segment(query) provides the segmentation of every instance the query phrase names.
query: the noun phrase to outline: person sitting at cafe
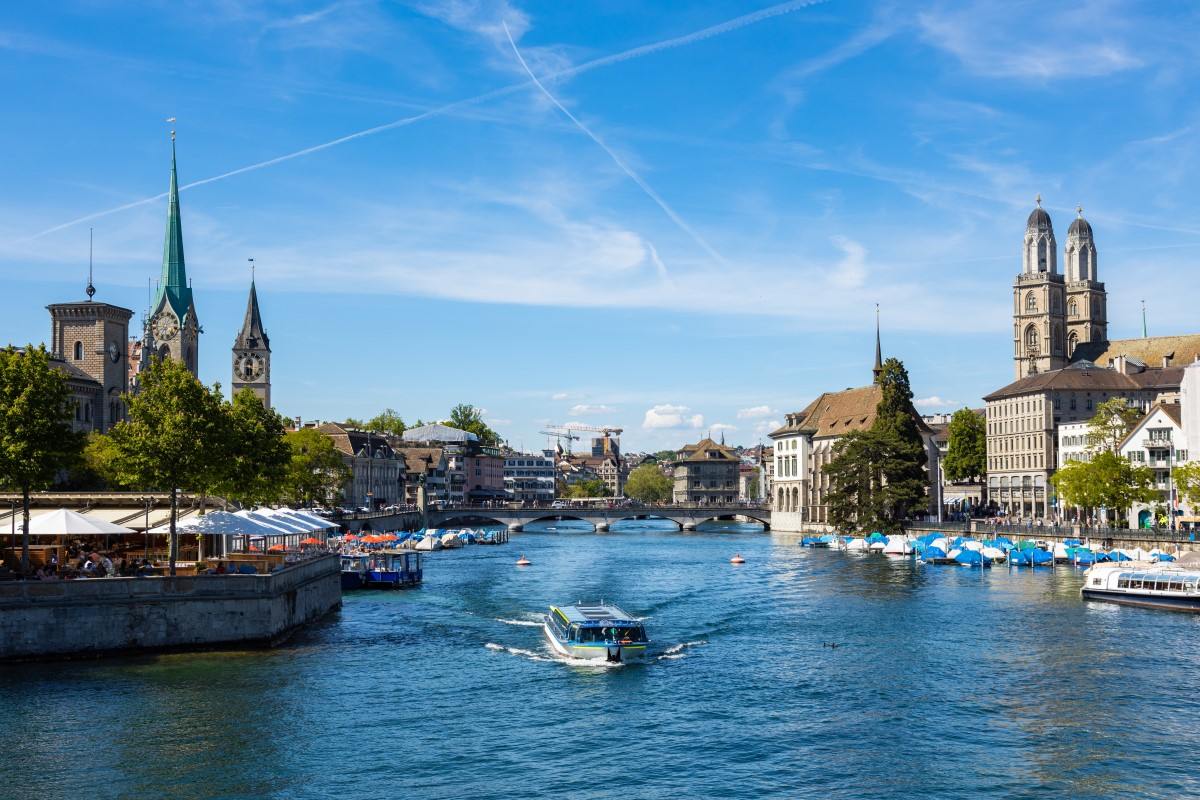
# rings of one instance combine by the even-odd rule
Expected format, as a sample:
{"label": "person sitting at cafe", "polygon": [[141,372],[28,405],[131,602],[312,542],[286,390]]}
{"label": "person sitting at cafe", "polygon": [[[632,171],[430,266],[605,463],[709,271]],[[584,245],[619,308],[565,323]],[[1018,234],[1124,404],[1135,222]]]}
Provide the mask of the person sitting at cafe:
{"label": "person sitting at cafe", "polygon": [[[84,573],[89,577],[101,578],[115,575],[112,561],[96,552],[92,552],[89,556],[88,564],[84,568]],[[90,564],[91,570],[87,569]]]}

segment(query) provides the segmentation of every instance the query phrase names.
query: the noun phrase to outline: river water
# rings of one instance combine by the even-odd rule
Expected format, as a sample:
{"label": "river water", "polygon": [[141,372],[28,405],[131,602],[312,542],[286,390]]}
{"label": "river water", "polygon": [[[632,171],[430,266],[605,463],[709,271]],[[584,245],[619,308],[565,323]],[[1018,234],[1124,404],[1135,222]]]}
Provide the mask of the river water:
{"label": "river water", "polygon": [[[596,535],[586,525],[565,523],[516,535],[506,547],[478,546],[428,557],[424,585],[413,591],[354,593],[339,612],[278,650],[0,667],[0,797],[293,798],[752,798],[1179,797],[1199,795],[1196,617],[1080,602],[1075,570],[974,570],[800,548],[794,540],[732,523],[685,535],[642,521]],[[547,606],[601,597],[645,618],[655,654],[648,664],[582,668],[553,658],[534,622]],[[534,563],[526,569],[513,566],[522,552]],[[741,567],[728,563],[735,551],[747,558]]]}

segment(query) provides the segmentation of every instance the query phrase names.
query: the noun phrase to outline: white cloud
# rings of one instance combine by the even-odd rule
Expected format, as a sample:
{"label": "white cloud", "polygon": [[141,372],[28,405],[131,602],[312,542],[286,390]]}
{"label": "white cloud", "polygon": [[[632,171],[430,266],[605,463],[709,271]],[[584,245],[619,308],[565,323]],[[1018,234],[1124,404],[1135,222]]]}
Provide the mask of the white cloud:
{"label": "white cloud", "polygon": [[647,430],[664,429],[698,429],[704,426],[704,417],[700,414],[692,414],[690,408],[681,405],[659,404],[646,411],[643,420],[642,427]]}
{"label": "white cloud", "polygon": [[723,431],[736,431],[737,427],[731,424],[719,423],[714,423],[709,426],[709,430],[715,433]]}
{"label": "white cloud", "polygon": [[763,436],[780,427],[782,423],[777,420],[772,419],[761,421],[755,425],[754,432],[760,436]]}
{"label": "white cloud", "polygon": [[914,400],[914,405],[920,408],[946,408],[961,405],[956,401],[948,400],[935,395],[928,397]]}
{"label": "white cloud", "polygon": [[757,419],[779,413],[772,409],[767,404],[748,408],[740,409],[736,415],[738,419]]}
{"label": "white cloud", "polygon": [[867,276],[867,271],[865,263],[867,252],[866,248],[859,243],[844,236],[833,236],[831,240],[845,254],[844,258],[833,267],[833,271],[830,276],[830,284],[835,288],[844,290],[861,288],[866,282]]}
{"label": "white cloud", "polygon": [[614,413],[618,410],[608,405],[600,404],[577,404],[572,407],[568,413],[572,416],[586,416],[610,414]]}
{"label": "white cloud", "polygon": [[[918,28],[926,42],[953,55],[971,72],[993,78],[1055,79],[1073,77],[1098,77],[1142,66],[1142,62],[1122,39],[1130,25],[1115,10],[1113,0],[1094,0],[1056,7],[1036,0],[977,0],[970,2],[953,1],[917,15]],[[1089,35],[1086,54],[1069,47],[1057,47],[1046,43],[1068,41],[1078,37],[1080,25],[1086,25]],[[1036,35],[1031,35],[1029,20],[1037,19]]]}
{"label": "white cloud", "polygon": [[555,401],[561,401],[565,400],[569,398],[569,394],[565,392],[558,392],[551,395],[551,399]]}

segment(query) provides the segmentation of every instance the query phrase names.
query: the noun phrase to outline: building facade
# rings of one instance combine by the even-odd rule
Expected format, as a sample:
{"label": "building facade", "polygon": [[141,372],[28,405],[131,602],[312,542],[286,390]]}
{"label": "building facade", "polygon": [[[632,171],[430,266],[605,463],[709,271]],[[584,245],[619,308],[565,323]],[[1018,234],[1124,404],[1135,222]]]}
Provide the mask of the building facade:
{"label": "building facade", "polygon": [[404,458],[406,468],[405,501],[411,505],[420,505],[420,493],[424,491],[425,501],[431,506],[447,505],[449,501],[447,474],[448,470],[448,462],[444,449],[440,447],[424,447],[405,444],[392,440],[393,448]]}
{"label": "building facade", "polygon": [[1118,452],[1134,466],[1150,468],[1153,472],[1153,486],[1158,498],[1150,504],[1136,503],[1129,511],[1128,523],[1131,528],[1168,527],[1173,523],[1172,516],[1191,516],[1191,511],[1179,501],[1172,473],[1174,468],[1188,462],[1192,454],[1188,449],[1182,425],[1181,405],[1177,403],[1157,404],[1143,417],[1119,445]]}
{"label": "building facade", "polygon": [[1057,430],[1057,448],[1056,469],[1061,469],[1072,461],[1087,462],[1092,459],[1092,452],[1089,442],[1090,425],[1088,421],[1061,423]]}
{"label": "building facade", "polygon": [[385,436],[371,432],[348,428],[338,423],[325,423],[318,426],[317,430],[329,437],[352,473],[342,491],[344,504],[350,507],[364,507],[373,509],[405,502],[406,467],[404,458],[395,452]]}
{"label": "building facade", "polygon": [[255,283],[252,279],[242,328],[232,346],[232,390],[235,394],[246,388],[250,389],[263,403],[266,408],[271,408],[271,352],[269,338],[263,327]]}
{"label": "building facade", "polygon": [[739,457],[723,445],[708,438],[682,449],[673,464],[673,501],[678,504],[691,505],[732,505],[738,502],[738,481],[741,462]]}
{"label": "building facade", "polygon": [[46,307],[51,317],[51,361],[66,372],[76,407],[75,429],[82,431],[106,432],[126,417],[124,397],[128,390],[128,328],[132,310],[92,301],[93,287],[88,283],[89,301],[52,304]]}
{"label": "building facade", "polygon": [[556,472],[553,451],[546,451],[540,454],[512,453],[505,456],[504,477],[505,490],[510,500],[533,504],[550,504],[556,497]]}

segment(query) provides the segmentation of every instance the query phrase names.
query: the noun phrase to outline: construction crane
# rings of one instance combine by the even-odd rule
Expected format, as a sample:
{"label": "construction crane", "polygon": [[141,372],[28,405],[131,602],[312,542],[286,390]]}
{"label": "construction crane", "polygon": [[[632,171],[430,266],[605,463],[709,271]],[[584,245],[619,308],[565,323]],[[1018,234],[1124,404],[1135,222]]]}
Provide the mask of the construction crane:
{"label": "construction crane", "polygon": [[[594,432],[602,434],[604,441],[604,453],[619,456],[620,445],[619,438],[623,432],[622,428],[603,426],[599,427],[595,426],[591,426],[579,423],[570,423],[565,426],[552,426],[560,429],[570,431],[585,431]],[[616,439],[616,449],[613,448],[610,439]]]}
{"label": "construction crane", "polygon": [[566,440],[566,450],[569,455],[572,449],[572,440],[581,440],[581,437],[572,433],[570,428],[563,426],[552,425],[547,427],[550,429],[541,431],[542,434],[561,440]]}

